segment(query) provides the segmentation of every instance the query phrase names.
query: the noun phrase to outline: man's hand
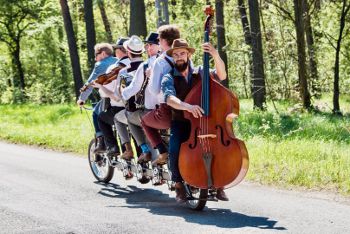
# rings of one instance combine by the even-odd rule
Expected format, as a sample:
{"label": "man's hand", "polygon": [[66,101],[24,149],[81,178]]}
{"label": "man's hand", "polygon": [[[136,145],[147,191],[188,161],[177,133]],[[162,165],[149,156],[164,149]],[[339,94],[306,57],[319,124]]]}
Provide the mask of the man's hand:
{"label": "man's hand", "polygon": [[204,111],[200,106],[196,105],[191,105],[187,103],[183,103],[185,104],[185,110],[191,113],[192,113],[192,115],[196,118],[202,117],[202,116],[204,113]]}
{"label": "man's hand", "polygon": [[79,105],[81,107],[86,103],[82,100],[80,99],[78,100],[77,101],[77,105]]}
{"label": "man's hand", "polygon": [[92,87],[100,89],[102,86],[102,85],[98,83],[97,84],[94,80],[91,85]]}
{"label": "man's hand", "polygon": [[202,47],[203,51],[208,53],[213,57],[219,56],[219,54],[217,50],[215,49],[211,43],[208,42],[203,44],[202,43]]}

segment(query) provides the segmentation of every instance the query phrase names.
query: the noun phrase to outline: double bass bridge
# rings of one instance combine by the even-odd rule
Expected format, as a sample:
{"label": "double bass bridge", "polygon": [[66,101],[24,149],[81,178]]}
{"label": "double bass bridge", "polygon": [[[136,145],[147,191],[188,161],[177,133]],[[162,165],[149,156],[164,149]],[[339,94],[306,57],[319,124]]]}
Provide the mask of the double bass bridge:
{"label": "double bass bridge", "polygon": [[215,134],[203,134],[205,135],[200,135],[196,136],[200,139],[209,138],[215,138],[218,136]]}

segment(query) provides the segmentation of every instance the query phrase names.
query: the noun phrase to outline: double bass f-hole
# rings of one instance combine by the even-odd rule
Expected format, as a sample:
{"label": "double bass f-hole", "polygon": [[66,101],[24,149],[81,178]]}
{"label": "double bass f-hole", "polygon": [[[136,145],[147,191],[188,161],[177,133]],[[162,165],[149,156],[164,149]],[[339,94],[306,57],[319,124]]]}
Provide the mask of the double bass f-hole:
{"label": "double bass f-hole", "polygon": [[224,132],[223,128],[219,125],[216,125],[215,128],[218,129],[219,129],[220,133],[220,138],[222,145],[227,147],[231,143],[230,140],[226,140],[225,142],[224,137]]}
{"label": "double bass f-hole", "polygon": [[189,144],[189,148],[191,149],[195,149],[197,145],[197,141],[198,133],[200,129],[200,128],[197,127],[195,130],[194,143]]}

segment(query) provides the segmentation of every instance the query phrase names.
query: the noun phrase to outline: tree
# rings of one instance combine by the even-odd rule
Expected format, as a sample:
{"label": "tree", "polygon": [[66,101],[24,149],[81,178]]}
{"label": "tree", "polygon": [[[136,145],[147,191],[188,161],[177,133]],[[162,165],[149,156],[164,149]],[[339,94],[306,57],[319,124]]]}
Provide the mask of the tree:
{"label": "tree", "polygon": [[343,35],[346,21],[346,17],[349,12],[350,8],[350,3],[346,0],[342,0],[341,14],[340,21],[339,35],[338,36],[336,48],[335,62],[334,67],[334,80],[333,84],[334,88],[333,97],[333,113],[340,114],[341,114],[340,110],[339,97],[340,92],[339,87],[339,67],[340,57],[341,43],[344,36]]}
{"label": "tree", "polygon": [[144,0],[130,0],[130,20],[129,31],[129,35],[136,35],[146,37],[147,35],[146,17],[145,6]]}
{"label": "tree", "polygon": [[310,94],[308,90],[308,74],[306,64],[305,40],[305,33],[304,26],[303,11],[304,13],[303,6],[303,1],[305,0],[294,0],[295,27],[296,31],[297,48],[298,54],[298,69],[299,83],[300,93],[303,105],[304,108],[309,109],[311,108],[311,99]]}
{"label": "tree", "polygon": [[107,40],[109,43],[113,43],[113,38],[111,29],[108,17],[105,9],[104,0],[97,0],[97,3],[100,10],[101,16],[105,30],[106,34]]}
{"label": "tree", "polygon": [[9,52],[11,57],[11,64],[13,75],[13,83],[15,87],[20,89],[23,97],[25,86],[26,88],[23,66],[21,60],[21,42],[22,38],[26,35],[26,30],[30,27],[34,25],[35,21],[39,20],[40,15],[38,12],[40,8],[45,2],[44,0],[30,1],[18,0],[20,1],[12,0],[0,0],[0,41],[6,43]]}
{"label": "tree", "polygon": [[169,24],[169,15],[168,4],[168,0],[156,0],[155,2],[156,6],[158,19],[157,20],[157,27],[159,27],[163,25]]}
{"label": "tree", "polygon": [[84,15],[86,31],[87,48],[88,60],[88,65],[90,72],[91,72],[94,67],[94,61],[95,63],[94,56],[94,47],[96,43],[96,37],[94,20],[93,11],[93,7],[92,0],[84,0]]}
{"label": "tree", "polygon": [[[224,18],[224,5],[223,0],[215,0],[216,16],[216,20],[217,28],[216,26],[217,36],[217,46],[220,56],[224,62],[226,66],[226,72],[228,75],[228,68],[227,55],[225,50],[223,49],[226,45],[225,33]],[[229,80],[227,77],[227,79],[222,82],[222,84],[226,87],[230,86],[229,85]]]}
{"label": "tree", "polygon": [[76,43],[76,40],[73,28],[73,26],[69,10],[69,6],[68,5],[67,0],[60,0],[61,10],[62,15],[63,17],[67,38],[69,49],[70,56],[72,69],[73,71],[73,75],[75,90],[76,97],[78,98],[80,94],[79,90],[83,85],[81,70],[78,51]]}
{"label": "tree", "polygon": [[250,17],[251,31],[250,36],[251,34],[252,54],[252,61],[253,67],[252,69],[253,73],[251,79],[251,88],[253,99],[255,109],[256,108],[263,109],[266,101],[266,89],[265,85],[264,64],[262,48],[262,42],[260,24],[259,5],[257,0],[248,0],[249,6]]}
{"label": "tree", "polygon": [[303,10],[305,21],[304,19],[305,27],[306,43],[307,43],[309,62],[309,66],[311,82],[311,90],[313,94],[317,97],[319,97],[320,93],[320,91],[318,83],[319,78],[317,66],[316,55],[315,47],[314,42],[314,38],[313,31],[311,23],[311,19],[310,8],[308,3],[307,0],[303,0]]}

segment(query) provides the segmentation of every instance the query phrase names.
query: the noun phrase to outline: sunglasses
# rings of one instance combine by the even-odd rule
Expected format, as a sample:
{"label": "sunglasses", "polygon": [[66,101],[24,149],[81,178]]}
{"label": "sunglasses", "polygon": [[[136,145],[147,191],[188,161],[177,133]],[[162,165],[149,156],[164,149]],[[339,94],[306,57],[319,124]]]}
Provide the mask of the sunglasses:
{"label": "sunglasses", "polygon": [[102,53],[102,51],[101,51],[96,53],[95,52],[95,57],[98,57],[96,56]]}

